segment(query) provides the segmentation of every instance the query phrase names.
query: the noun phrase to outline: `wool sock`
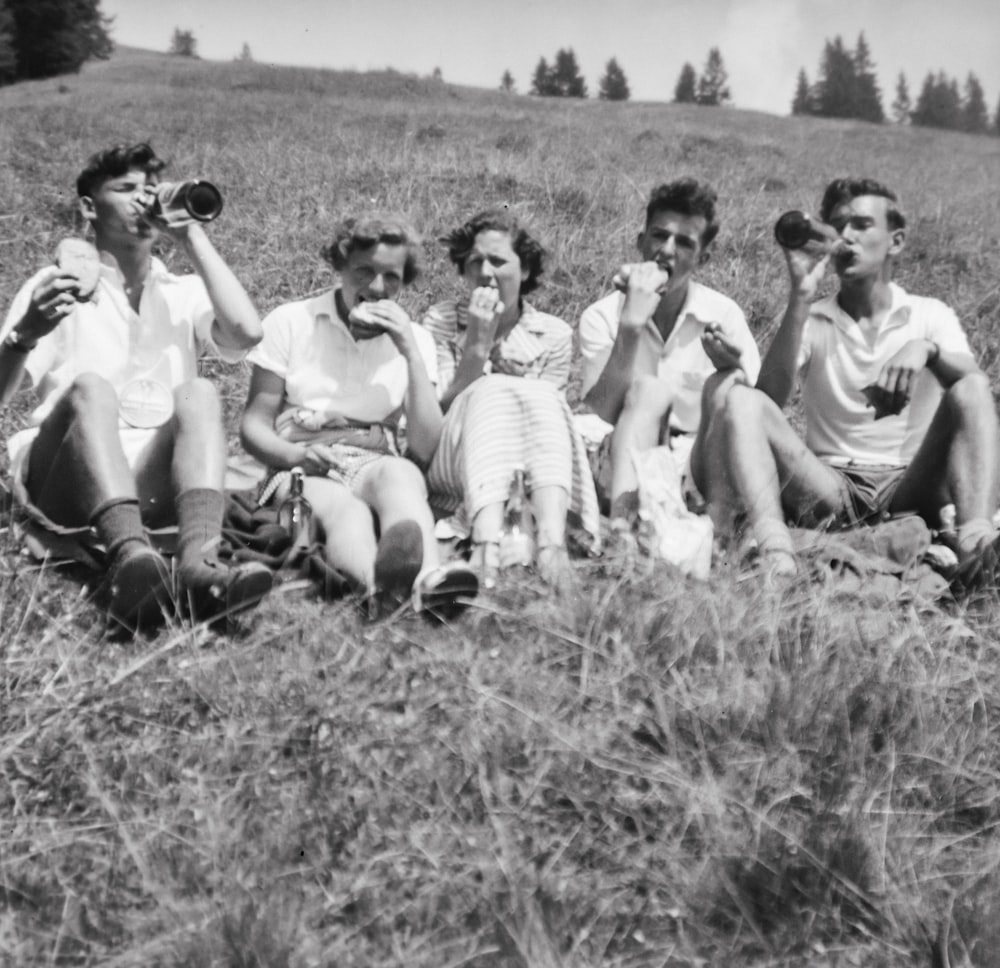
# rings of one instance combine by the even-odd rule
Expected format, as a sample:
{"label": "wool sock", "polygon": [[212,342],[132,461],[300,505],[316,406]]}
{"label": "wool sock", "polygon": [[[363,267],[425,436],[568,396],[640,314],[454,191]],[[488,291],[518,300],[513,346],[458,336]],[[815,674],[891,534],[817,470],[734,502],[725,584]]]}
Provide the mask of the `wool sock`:
{"label": "wool sock", "polygon": [[218,572],[213,566],[217,565],[217,550],[220,537],[224,511],[224,497],[221,491],[210,488],[191,488],[179,494],[176,501],[179,534],[177,555],[181,579],[189,586],[217,580]]}
{"label": "wool sock", "polygon": [[100,504],[90,516],[90,523],[107,550],[108,560],[113,562],[116,557],[133,549],[131,545],[148,546],[148,541],[141,517],[138,498],[119,497],[109,499]]}

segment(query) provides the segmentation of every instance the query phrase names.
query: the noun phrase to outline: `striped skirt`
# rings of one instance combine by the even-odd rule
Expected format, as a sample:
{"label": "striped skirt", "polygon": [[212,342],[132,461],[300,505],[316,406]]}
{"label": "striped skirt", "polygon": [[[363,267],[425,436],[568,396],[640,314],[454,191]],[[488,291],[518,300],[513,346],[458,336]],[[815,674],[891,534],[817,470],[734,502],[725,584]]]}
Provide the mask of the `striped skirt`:
{"label": "striped skirt", "polygon": [[441,439],[427,474],[432,503],[441,510],[453,513],[463,511],[469,524],[485,506],[506,501],[515,469],[524,468],[529,489],[551,486],[563,487],[569,497],[569,512],[574,522],[596,541],[599,534],[599,509],[585,445],[573,422],[572,415],[563,393],[546,381],[491,373],[476,381],[455,399],[445,418]]}

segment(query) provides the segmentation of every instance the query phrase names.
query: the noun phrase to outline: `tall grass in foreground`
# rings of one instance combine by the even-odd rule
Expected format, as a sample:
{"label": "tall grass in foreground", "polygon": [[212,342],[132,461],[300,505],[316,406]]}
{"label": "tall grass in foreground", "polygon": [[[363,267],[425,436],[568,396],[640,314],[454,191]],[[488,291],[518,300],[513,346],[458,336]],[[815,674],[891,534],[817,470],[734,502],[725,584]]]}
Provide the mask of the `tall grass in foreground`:
{"label": "tall grass in foreground", "polygon": [[[349,602],[330,606],[291,593],[274,595],[233,640],[178,627],[136,644],[108,640],[79,583],[32,566],[7,539],[0,552],[0,881],[0,964],[247,966],[821,966],[991,965],[1000,944],[999,610],[995,594],[945,608],[850,595],[803,580],[776,595],[724,566],[702,585],[661,568],[615,580],[581,563],[576,597],[555,603],[522,574],[451,626],[432,626],[410,615],[367,626]],[[654,182],[691,172],[718,186],[725,225],[705,279],[744,305],[762,342],[784,300],[784,276],[769,231],[779,211],[813,205],[828,178],[847,172],[871,173],[899,189],[913,229],[900,280],[956,307],[992,380],[998,380],[1000,147],[988,139],[695,108],[542,102],[445,86],[399,75],[340,75],[123,54],[68,81],[20,85],[0,92],[0,302],[74,229],[71,182],[85,155],[104,142],[148,137],[174,159],[173,171],[219,182],[228,208],[211,233],[263,310],[328,284],[316,253],[335,217],[373,207],[403,209],[432,239],[481,206],[506,201],[524,215],[554,255],[538,305],[574,321],[631,251],[646,193]],[[454,273],[431,241],[423,275],[406,299],[414,313],[453,290]],[[231,422],[243,402],[245,370],[217,366]],[[21,418],[18,406],[2,418],[5,433]]]}

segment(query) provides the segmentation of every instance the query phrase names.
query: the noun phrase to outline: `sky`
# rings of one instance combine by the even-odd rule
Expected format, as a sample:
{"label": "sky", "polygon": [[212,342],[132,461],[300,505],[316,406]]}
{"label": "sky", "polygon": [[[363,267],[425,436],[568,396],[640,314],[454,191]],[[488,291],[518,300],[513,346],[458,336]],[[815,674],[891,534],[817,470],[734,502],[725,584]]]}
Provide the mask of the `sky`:
{"label": "sky", "polygon": [[626,73],[634,100],[669,101],[682,66],[687,61],[700,73],[712,45],[720,48],[735,106],[787,115],[800,67],[814,81],[825,40],[840,35],[850,50],[863,30],[876,67],[887,113],[894,98],[898,73],[905,73],[914,102],[927,71],[943,70],[963,83],[971,69],[983,84],[991,117],[1000,97],[1000,2],[996,0],[169,0],[101,0],[101,10],[114,18],[112,35],[117,43],[166,51],[175,28],[194,31],[200,57],[229,61],[247,44],[256,62],[361,70],[392,69],[426,75],[439,67],[446,81],[496,89],[505,69],[513,74],[518,92],[527,93],[534,68],[542,56],[551,64],[558,49],[572,47],[592,97],[608,60],[614,57]]}

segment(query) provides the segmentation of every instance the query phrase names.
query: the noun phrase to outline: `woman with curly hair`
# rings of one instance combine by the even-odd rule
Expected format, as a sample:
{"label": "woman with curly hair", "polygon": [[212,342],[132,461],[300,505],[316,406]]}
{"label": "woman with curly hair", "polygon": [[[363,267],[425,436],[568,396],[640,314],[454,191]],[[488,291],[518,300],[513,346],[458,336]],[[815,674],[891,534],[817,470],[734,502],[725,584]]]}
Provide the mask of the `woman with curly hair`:
{"label": "woman with curly hair", "polygon": [[523,468],[536,526],[536,564],[543,579],[560,587],[570,576],[566,542],[567,516],[570,512],[595,542],[598,534],[598,505],[583,443],[575,429],[565,396],[572,354],[572,330],[563,320],[537,310],[523,298],[536,288],[543,269],[544,249],[506,210],[480,212],[442,239],[468,290],[468,301],[448,301],[433,305],[422,322],[437,344],[438,391],[445,416],[440,443],[429,468],[428,481],[435,504],[447,510],[463,512],[473,538],[472,564],[487,587],[495,582],[500,565],[499,540],[505,505],[515,470]]}
{"label": "woman with curly hair", "polygon": [[[306,475],[304,493],[314,512],[329,564],[364,591],[393,605],[412,593],[416,610],[453,605],[477,594],[477,577],[463,562],[441,565],[421,465],[427,465],[437,445],[443,418],[435,391],[436,371],[434,343],[395,300],[402,288],[417,276],[418,236],[406,222],[396,217],[372,217],[342,221],[322,255],[339,277],[339,284],[313,297],[278,307],[263,320],[264,338],[248,358],[254,365],[240,435],[246,450],[269,467],[260,501],[281,501],[288,492],[291,467],[301,467]],[[401,452],[396,432],[405,415],[407,459]]]}

